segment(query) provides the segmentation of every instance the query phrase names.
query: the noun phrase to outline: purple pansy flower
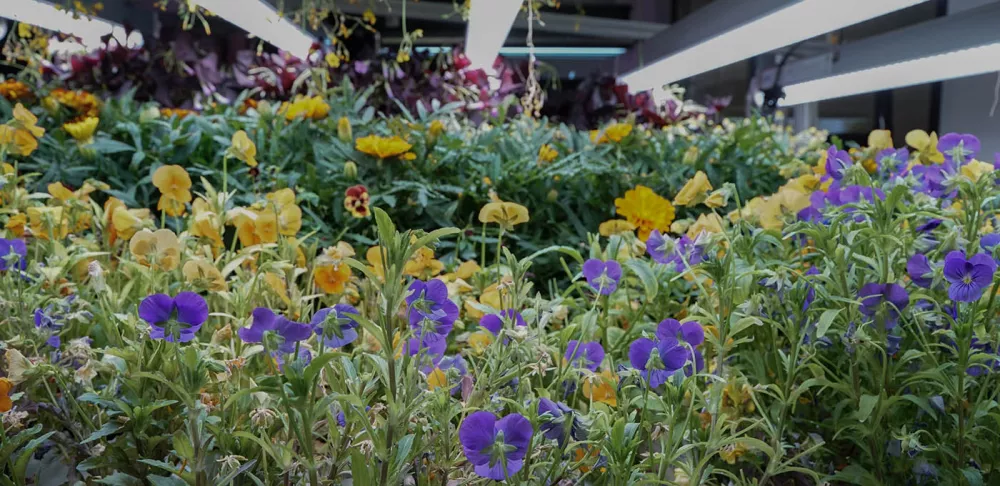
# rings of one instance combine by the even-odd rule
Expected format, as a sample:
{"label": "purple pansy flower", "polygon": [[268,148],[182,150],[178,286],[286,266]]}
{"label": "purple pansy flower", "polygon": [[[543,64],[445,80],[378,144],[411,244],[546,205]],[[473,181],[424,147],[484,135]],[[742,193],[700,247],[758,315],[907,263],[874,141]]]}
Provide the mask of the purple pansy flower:
{"label": "purple pansy flower", "polygon": [[889,148],[881,151],[877,154],[875,160],[879,167],[889,173],[902,173],[907,167],[907,163],[909,159],[909,152],[907,148],[893,149],[895,148]]}
{"label": "purple pansy flower", "polygon": [[479,322],[480,326],[490,331],[494,336],[498,335],[504,324],[504,321],[513,321],[515,326],[526,327],[526,323],[521,314],[513,309],[507,309],[495,314],[487,314],[482,317]]}
{"label": "purple pansy flower", "polygon": [[921,164],[913,167],[911,172],[917,179],[921,183],[919,187],[919,191],[936,198],[940,198],[949,195],[946,183],[946,179],[956,172],[950,162],[946,162],[941,164],[927,165]]}
{"label": "purple pansy flower", "polygon": [[148,296],[140,303],[138,311],[140,317],[151,326],[150,339],[163,339],[169,342],[188,342],[194,339],[195,335],[207,319],[209,312],[207,302],[199,294],[192,292],[181,292],[174,297],[164,294],[156,294]]}
{"label": "purple pansy flower", "polygon": [[935,218],[933,218],[922,224],[917,226],[915,229],[918,233],[928,233],[934,230],[940,226],[943,222],[943,220]]}
{"label": "purple pansy flower", "polygon": [[509,478],[521,470],[525,456],[533,434],[533,428],[530,422],[520,414],[512,413],[498,420],[494,414],[487,411],[477,411],[468,416],[462,423],[459,430],[459,438],[468,461],[474,465],[475,471],[479,476],[499,481]]}
{"label": "purple pansy flower", "polygon": [[933,278],[931,265],[928,258],[922,254],[914,254],[908,261],[906,265],[907,273],[915,285],[924,288],[930,288]]}
{"label": "purple pansy flower", "polygon": [[676,244],[676,240],[669,236],[662,235],[659,230],[654,229],[650,233],[646,242],[646,248],[647,252],[656,263],[667,264],[671,256],[674,252]]}
{"label": "purple pansy flower", "polygon": [[943,153],[946,159],[961,165],[975,157],[981,148],[980,141],[976,136],[969,134],[948,133],[940,138],[938,145],[938,150]]}
{"label": "purple pansy flower", "polygon": [[704,340],[704,332],[699,323],[689,322],[682,324],[673,319],[666,319],[658,325],[655,335],[655,340],[647,338],[636,339],[630,346],[629,353],[629,360],[633,367],[642,372],[642,376],[648,380],[650,387],[655,388],[665,382],[673,373],[682,368],[690,361],[695,362],[695,368],[699,370],[704,366],[700,351],[695,350],[693,354],[689,348],[693,348],[701,344]]}
{"label": "purple pansy flower", "polygon": [[[313,358],[312,354],[308,349],[300,348],[295,358],[290,361],[291,365],[303,368],[309,364]],[[285,357],[290,355],[275,351],[271,353],[271,355],[277,364],[279,371],[284,372],[284,367],[288,362]]]}
{"label": "purple pansy flower", "polygon": [[402,352],[410,356],[415,356],[422,352],[425,358],[429,358],[435,360],[443,356],[447,346],[447,341],[438,337],[430,339],[422,339],[415,337],[407,340],[402,346]]}
{"label": "purple pansy flower", "polygon": [[842,179],[845,171],[853,164],[848,151],[838,150],[836,146],[831,146],[827,152],[827,158],[825,167],[827,172],[833,179],[838,180]]}
{"label": "purple pansy flower", "polygon": [[6,239],[0,238],[0,271],[6,271],[12,268],[21,270],[25,270],[27,265],[27,248],[24,240],[20,239]]}
{"label": "purple pansy flower", "polygon": [[994,371],[1000,370],[1000,357],[990,342],[983,342],[974,337],[970,344],[970,348],[976,353],[981,353],[987,355],[986,359],[982,363],[977,362],[967,368],[967,373],[971,376],[980,376],[991,370]]}
{"label": "purple pansy flower", "polygon": [[992,282],[997,264],[989,255],[978,253],[967,260],[963,251],[955,251],[949,252],[944,261],[944,271],[945,279],[951,284],[948,293],[951,299],[960,302],[972,302],[978,300],[984,291]]}
{"label": "purple pansy flower", "polygon": [[578,419],[574,410],[561,402],[555,402],[547,398],[539,398],[538,409],[538,415],[542,422],[540,426],[540,430],[547,439],[554,440],[562,446],[566,438],[567,427],[571,437],[575,440],[581,440],[584,436],[584,431],[582,425]]}
{"label": "purple pansy flower", "polygon": [[315,314],[311,320],[311,326],[314,333],[321,337],[325,346],[332,348],[342,347],[356,340],[358,336],[356,329],[359,324],[350,316],[360,314],[354,306],[347,304],[337,304],[333,307],[322,309]]}
{"label": "purple pansy flower", "polygon": [[863,286],[858,292],[858,296],[861,302],[860,310],[862,314],[870,318],[880,314],[884,319],[884,325],[886,329],[892,329],[896,325],[901,311],[909,305],[909,295],[903,287],[897,284],[886,284],[870,283]]}
{"label": "purple pansy flower", "polygon": [[54,314],[51,304],[44,309],[36,309],[34,316],[34,323],[37,329],[43,329],[51,334],[46,340],[46,344],[54,348],[59,348],[61,344],[61,339],[58,333],[63,326],[62,320],[64,316]]}
{"label": "purple pansy flower", "polygon": [[409,321],[417,336],[429,341],[446,337],[450,332],[459,313],[457,305],[449,299],[446,285],[441,280],[433,279],[427,282],[416,280],[412,282],[408,289],[407,301]]}
{"label": "purple pansy flower", "polygon": [[307,339],[313,333],[313,329],[309,325],[292,321],[282,316],[276,315],[270,308],[258,307],[252,313],[252,325],[248,328],[242,328],[238,330],[238,335],[244,342],[253,343],[263,343],[266,349],[270,351],[276,350],[286,354],[294,351],[296,342]]}
{"label": "purple pansy flower", "polygon": [[567,349],[563,358],[573,367],[581,367],[586,368],[595,373],[605,357],[605,351],[599,342],[592,342],[582,343],[576,340],[571,340],[567,345]]}
{"label": "purple pansy flower", "polygon": [[622,270],[621,266],[618,262],[613,260],[605,261],[598,259],[589,259],[583,265],[583,274],[590,286],[596,291],[603,295],[609,295],[616,290],[622,275]]}
{"label": "purple pansy flower", "polygon": [[980,247],[988,252],[992,252],[995,247],[1000,244],[1000,233],[991,233],[981,237],[980,242]]}

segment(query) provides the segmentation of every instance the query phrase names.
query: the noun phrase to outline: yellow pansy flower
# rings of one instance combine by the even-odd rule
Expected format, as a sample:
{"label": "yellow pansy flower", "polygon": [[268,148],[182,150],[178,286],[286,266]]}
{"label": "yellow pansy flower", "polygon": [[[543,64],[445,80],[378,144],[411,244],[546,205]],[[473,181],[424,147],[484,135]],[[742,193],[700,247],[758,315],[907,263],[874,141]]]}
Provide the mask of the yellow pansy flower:
{"label": "yellow pansy flower", "polygon": [[473,260],[468,260],[470,261],[465,261],[459,265],[455,272],[455,277],[462,279],[468,279],[475,275],[481,268],[477,262]]}
{"label": "yellow pansy flower", "polygon": [[231,145],[228,151],[229,155],[244,162],[251,167],[257,167],[258,165],[256,158],[257,149],[254,143],[248,136],[244,130],[239,130],[233,134],[231,141]]}
{"label": "yellow pansy flower", "polygon": [[516,203],[500,201],[488,203],[482,207],[479,213],[479,221],[483,223],[494,223],[499,225],[506,231],[513,231],[514,226],[530,221],[529,211],[526,207]]}
{"label": "yellow pansy flower", "polygon": [[906,135],[906,143],[917,150],[918,160],[925,164],[939,164],[944,162],[944,154],[938,150],[938,135],[934,132],[928,133],[922,130],[913,130]]}
{"label": "yellow pansy flower", "polygon": [[656,229],[662,232],[668,231],[675,215],[675,209],[669,201],[658,195],[651,189],[638,184],[634,189],[626,191],[624,197],[615,199],[615,205],[618,214],[637,227],[640,240],[645,241],[652,230]]}
{"label": "yellow pansy flower", "polygon": [[469,346],[475,354],[480,355],[484,352],[493,341],[493,336],[490,332],[484,331],[478,331],[469,335],[468,340],[468,344]]}
{"label": "yellow pansy flower", "polygon": [[330,263],[316,267],[314,274],[314,281],[319,288],[325,293],[330,294],[339,294],[344,292],[345,288],[351,277],[351,269],[347,264],[339,263]]}
{"label": "yellow pansy flower", "polygon": [[52,197],[61,201],[61,202],[65,202],[75,198],[75,194],[67,188],[60,182],[56,182],[54,183],[50,183],[47,187],[48,192]]}
{"label": "yellow pansy flower", "polygon": [[50,237],[57,239],[65,238],[68,233],[68,222],[64,216],[63,207],[36,207],[27,207],[27,216],[29,220],[29,226],[34,237],[45,240],[50,239]]}
{"label": "yellow pansy flower", "polygon": [[419,279],[426,280],[431,278],[442,272],[444,268],[444,264],[435,258],[433,251],[427,247],[423,247],[414,252],[410,260],[405,263],[403,271],[404,275],[412,276]]}
{"label": "yellow pansy flower", "polygon": [[974,182],[979,180],[982,176],[994,172],[994,165],[974,159],[967,164],[961,167],[960,171],[963,176]]}
{"label": "yellow pansy flower", "polygon": [[208,239],[212,242],[214,247],[218,248],[223,246],[222,231],[218,215],[213,211],[207,200],[200,198],[195,199],[192,205],[192,210],[193,216],[189,221],[189,232],[194,236]]}
{"label": "yellow pansy flower", "polygon": [[263,280],[267,288],[272,292],[286,305],[290,305],[291,301],[289,297],[286,283],[284,278],[277,274],[272,272],[263,273]]}
{"label": "yellow pansy flower", "polygon": [[200,258],[196,258],[186,262],[182,268],[182,272],[187,283],[197,288],[217,292],[227,291],[228,287],[227,283],[220,271],[216,266],[207,260]]}
{"label": "yellow pansy flower", "polygon": [[99,118],[95,117],[86,117],[81,120],[72,122],[65,123],[63,127],[76,141],[84,145],[89,144],[93,142],[93,137],[99,123]]}
{"label": "yellow pansy flower", "polygon": [[355,147],[358,151],[383,159],[399,156],[408,152],[413,146],[398,136],[387,137],[383,137],[376,135],[370,135],[357,139]]}
{"label": "yellow pansy flower", "polygon": [[20,102],[14,107],[13,116],[17,126],[26,131],[36,138],[42,137],[45,133],[45,129],[37,126],[37,117],[23,106]]}
{"label": "yellow pansy flower", "polygon": [[877,151],[893,148],[894,147],[891,133],[889,130],[873,130],[868,137],[868,147]]}
{"label": "yellow pansy flower", "polygon": [[714,213],[708,213],[704,214],[701,214],[695,222],[687,230],[687,236],[690,238],[694,238],[702,233],[708,233],[710,234],[723,232],[723,222],[720,216]]}
{"label": "yellow pansy flower", "polygon": [[129,243],[129,250],[139,263],[155,270],[171,271],[179,266],[181,249],[180,243],[176,235],[171,230],[161,229],[154,232],[145,229],[135,233]]}
{"label": "yellow pansy flower", "polygon": [[613,406],[617,406],[616,389],[617,389],[618,377],[609,370],[604,370],[598,374],[586,377],[583,382],[582,391],[584,396],[596,402],[600,402]]}
{"label": "yellow pansy flower", "polygon": [[192,200],[192,196],[190,190],[192,183],[189,175],[185,169],[177,165],[165,165],[157,169],[154,173],[152,179],[153,184],[162,194],[157,208],[172,216],[181,216],[184,212],[184,205]]}
{"label": "yellow pansy flower", "polygon": [[0,125],[0,146],[6,146],[9,153],[22,156],[29,156],[38,147],[38,143],[36,139],[30,132],[7,125]]}
{"label": "yellow pansy flower", "polygon": [[618,219],[613,219],[601,223],[599,227],[599,232],[602,236],[609,237],[613,235],[633,232],[637,228],[634,224],[626,220]]}
{"label": "yellow pansy flower", "polygon": [[686,182],[673,201],[674,206],[686,206],[696,204],[701,200],[708,191],[712,191],[712,186],[704,172],[699,170],[691,179]]}

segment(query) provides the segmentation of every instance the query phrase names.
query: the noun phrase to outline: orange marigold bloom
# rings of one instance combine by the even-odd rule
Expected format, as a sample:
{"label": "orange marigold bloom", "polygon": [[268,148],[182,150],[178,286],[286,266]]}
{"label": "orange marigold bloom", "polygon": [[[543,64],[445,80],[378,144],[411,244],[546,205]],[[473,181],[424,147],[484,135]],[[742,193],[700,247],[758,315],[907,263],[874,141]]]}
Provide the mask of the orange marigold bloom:
{"label": "orange marigold bloom", "polygon": [[4,413],[10,411],[13,407],[13,403],[10,397],[10,395],[14,385],[8,378],[0,378],[0,413]]}
{"label": "orange marigold bloom", "polygon": [[5,79],[0,85],[0,95],[11,101],[16,101],[30,97],[32,93],[29,87],[23,82],[13,79]]}
{"label": "orange marigold bloom", "polygon": [[388,137],[383,137],[376,135],[369,135],[369,136],[357,139],[355,148],[361,152],[383,159],[399,156],[407,154],[413,146],[398,136]]}
{"label": "orange marigold bloom", "polygon": [[160,111],[161,116],[168,118],[175,116],[179,119],[183,119],[190,115],[197,113],[192,110],[181,108],[161,108]]}
{"label": "orange marigold bloom", "polygon": [[354,218],[367,218],[370,214],[370,197],[367,188],[363,185],[356,185],[347,189],[345,193],[344,207]]}

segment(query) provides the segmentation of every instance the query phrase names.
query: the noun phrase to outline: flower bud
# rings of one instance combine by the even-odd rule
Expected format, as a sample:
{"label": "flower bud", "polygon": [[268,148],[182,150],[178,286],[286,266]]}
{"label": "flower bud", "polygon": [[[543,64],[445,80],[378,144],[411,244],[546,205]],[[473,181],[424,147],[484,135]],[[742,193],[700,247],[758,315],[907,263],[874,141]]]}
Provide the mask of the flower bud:
{"label": "flower bud", "polygon": [[342,117],[338,120],[337,127],[337,131],[338,137],[341,141],[346,142],[353,142],[353,136],[351,124],[347,117]]}
{"label": "flower bud", "polygon": [[555,189],[551,189],[547,195],[547,199],[549,202],[553,202],[557,201],[559,194],[559,192]]}
{"label": "flower bud", "polygon": [[343,173],[346,178],[351,181],[356,180],[358,175],[358,168],[355,162],[351,161],[347,161],[344,165]]}
{"label": "flower bud", "polygon": [[140,113],[140,123],[146,123],[153,120],[160,118],[160,113],[159,109],[155,106],[150,105],[143,109]]}

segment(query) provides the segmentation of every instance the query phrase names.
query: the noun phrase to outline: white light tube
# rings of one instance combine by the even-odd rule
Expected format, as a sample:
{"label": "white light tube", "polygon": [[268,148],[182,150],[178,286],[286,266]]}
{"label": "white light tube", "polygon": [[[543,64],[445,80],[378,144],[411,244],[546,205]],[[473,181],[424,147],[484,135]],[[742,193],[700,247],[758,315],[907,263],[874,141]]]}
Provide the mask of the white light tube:
{"label": "white light tube", "polygon": [[524,0],[472,0],[471,9],[467,29],[465,54],[471,63],[470,67],[474,69],[486,69],[492,66],[509,33]]}
{"label": "white light tube", "polygon": [[108,21],[79,14],[75,16],[71,12],[59,9],[53,4],[39,0],[0,0],[0,16],[28,24],[80,38],[82,45],[89,49],[93,49],[100,45],[100,37],[111,34],[122,44],[126,43],[125,29],[119,25]]}
{"label": "white light tube", "polygon": [[307,58],[314,39],[305,33],[290,21],[282,17],[268,4],[261,0],[194,0],[194,3],[204,8],[253,35],[269,43],[302,59]]}

